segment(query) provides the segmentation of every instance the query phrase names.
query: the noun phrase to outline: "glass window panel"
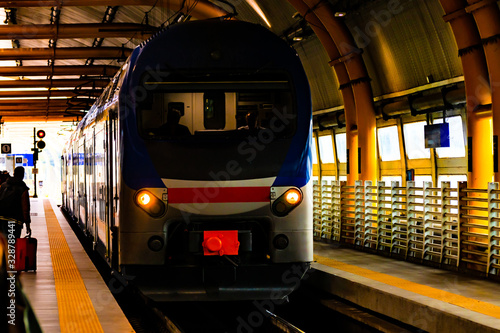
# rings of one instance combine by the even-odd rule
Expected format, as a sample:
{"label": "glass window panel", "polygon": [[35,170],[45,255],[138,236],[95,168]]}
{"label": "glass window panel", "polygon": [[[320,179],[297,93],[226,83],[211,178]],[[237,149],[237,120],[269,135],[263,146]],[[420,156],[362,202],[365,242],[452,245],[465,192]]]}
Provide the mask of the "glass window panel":
{"label": "glass window panel", "polygon": [[340,134],[336,134],[335,138],[336,140],[336,144],[337,152],[339,163],[346,163],[347,159],[346,150],[346,133],[342,133]]}
{"label": "glass window panel", "polygon": [[322,182],[324,182],[329,185],[331,185],[336,179],[336,177],[334,176],[323,176],[322,178]]}
{"label": "glass window panel", "polygon": [[313,164],[318,164],[317,152],[316,143],[316,139],[317,138],[313,137],[313,141],[312,154]]}
{"label": "glass window panel", "polygon": [[[461,116],[456,116],[454,117],[447,118],[447,122],[449,123],[450,147],[442,148],[436,148],[436,150],[438,157],[444,158],[465,157],[465,145],[463,133],[463,125]],[[434,120],[434,123],[443,123],[443,118]]]}
{"label": "glass window panel", "polygon": [[332,138],[331,134],[326,136],[320,136],[318,142],[319,140],[319,146],[321,162],[324,163],[335,163],[335,158],[333,152],[333,145]]}
{"label": "glass window panel", "polygon": [[441,187],[441,183],[444,181],[446,181],[450,182],[450,186],[453,188],[457,188],[458,186],[458,182],[461,181],[467,181],[467,176],[465,175],[439,175],[438,178],[438,186]]}
{"label": "glass window panel", "polygon": [[384,181],[386,185],[387,186],[391,186],[391,182],[394,181],[398,181],[400,186],[402,183],[402,177],[400,176],[383,176],[382,179],[382,181]]}
{"label": "glass window panel", "polygon": [[425,121],[421,122],[409,123],[403,126],[406,151],[408,159],[415,159],[430,158],[430,149],[425,147],[424,131]]}
{"label": "glass window panel", "polygon": [[415,186],[418,187],[423,187],[424,182],[432,182],[432,176],[428,175],[416,175],[415,178]]}
{"label": "glass window panel", "polygon": [[401,159],[400,151],[399,146],[399,140],[397,126],[389,126],[391,127],[386,127],[378,129],[378,137],[379,149],[382,161],[396,161]]}

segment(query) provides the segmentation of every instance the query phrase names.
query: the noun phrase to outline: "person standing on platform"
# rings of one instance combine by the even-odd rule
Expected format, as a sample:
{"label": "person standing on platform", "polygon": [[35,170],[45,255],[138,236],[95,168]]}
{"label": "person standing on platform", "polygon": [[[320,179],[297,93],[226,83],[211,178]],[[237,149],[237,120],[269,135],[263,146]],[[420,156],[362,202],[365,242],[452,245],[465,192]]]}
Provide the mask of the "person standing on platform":
{"label": "person standing on platform", "polygon": [[24,224],[26,224],[26,230],[27,234],[31,234],[30,221],[31,223],[30,212],[29,189],[23,180],[25,172],[24,167],[16,167],[14,171],[13,176],[6,180],[0,187],[0,230],[7,238],[9,234],[9,221],[15,221],[14,230],[14,237],[19,238]]}
{"label": "person standing on platform", "polygon": [[10,178],[10,174],[9,176],[8,171],[2,171],[0,174],[0,185],[4,182],[9,178]]}

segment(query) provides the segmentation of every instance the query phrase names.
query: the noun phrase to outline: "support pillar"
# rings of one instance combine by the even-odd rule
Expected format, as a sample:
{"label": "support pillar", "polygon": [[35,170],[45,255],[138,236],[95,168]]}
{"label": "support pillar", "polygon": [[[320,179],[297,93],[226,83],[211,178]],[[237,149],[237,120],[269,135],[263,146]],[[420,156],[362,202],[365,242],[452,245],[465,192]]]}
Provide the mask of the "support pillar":
{"label": "support pillar", "polygon": [[349,84],[350,81],[345,64],[336,60],[341,57],[340,53],[336,45],[326,30],[322,23],[303,0],[289,0],[289,2],[304,18],[308,22],[315,33],[321,42],[331,60],[330,65],[334,70],[338,79],[344,103],[344,110],[346,122],[346,140],[348,165],[347,176],[347,185],[352,187],[359,177],[357,168],[358,162],[357,150],[358,144],[358,139],[356,119],[356,107],[352,88]]}
{"label": "support pillar", "polygon": [[373,97],[370,82],[365,65],[361,56],[361,50],[357,48],[353,37],[343,20],[336,17],[330,5],[320,0],[304,0],[304,1],[321,22],[333,40],[340,54],[340,58],[335,61],[344,62],[349,76],[349,84],[352,88],[356,109],[356,113],[358,136],[358,163],[357,167],[360,180],[367,180],[378,181],[378,162],[376,144],[376,125],[375,110],[373,102]]}
{"label": "support pillar", "polygon": [[439,0],[446,14],[444,20],[450,23],[459,50],[464,74],[467,104],[467,124],[468,174],[468,188],[486,188],[491,180],[493,175],[491,113],[487,110],[482,112],[477,111],[491,104],[491,93],[489,85],[487,66],[478,30],[472,16],[465,12],[466,0]]}
{"label": "support pillar", "polygon": [[500,11],[496,0],[466,0],[470,6],[466,7],[466,12],[472,14],[476,22],[484,49],[487,64],[489,73],[489,77],[491,89],[492,107],[493,137],[493,162],[494,182],[500,182],[500,162],[498,142],[500,135],[500,42]]}

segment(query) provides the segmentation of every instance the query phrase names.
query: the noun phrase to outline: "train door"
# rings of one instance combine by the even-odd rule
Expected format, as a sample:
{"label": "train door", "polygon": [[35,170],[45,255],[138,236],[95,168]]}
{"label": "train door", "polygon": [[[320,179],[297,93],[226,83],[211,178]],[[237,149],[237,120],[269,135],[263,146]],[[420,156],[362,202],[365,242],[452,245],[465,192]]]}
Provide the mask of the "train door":
{"label": "train door", "polygon": [[110,236],[109,241],[108,255],[110,255],[112,267],[117,267],[118,263],[118,239],[119,207],[118,203],[119,197],[119,175],[118,148],[119,142],[118,133],[118,124],[117,113],[114,111],[110,121],[109,140],[109,149],[108,149],[111,169],[110,172],[110,193],[111,205],[109,223],[109,232]]}
{"label": "train door", "polygon": [[74,214],[74,207],[73,203],[74,197],[73,180],[73,150],[71,146],[70,145],[68,152],[68,165],[67,169],[68,175],[67,174],[68,188],[68,210],[73,216]]}
{"label": "train door", "polygon": [[85,173],[86,175],[86,159],[85,140],[85,136],[79,141],[78,158],[79,158],[78,165],[78,187],[79,207],[78,205],[79,213],[79,221],[82,226],[86,231],[87,225],[86,227],[87,217],[87,210],[86,206],[87,198],[86,188],[85,184],[86,180]]}
{"label": "train door", "polygon": [[74,217],[78,222],[79,218],[79,208],[78,210],[79,205],[78,180],[78,166],[79,162],[78,151],[78,143],[77,140],[73,146],[73,157],[72,174],[73,178],[72,182],[73,188],[73,193],[72,210]]}
{"label": "train door", "polygon": [[107,216],[108,212],[107,208],[108,206],[108,196],[106,183],[107,181],[107,174],[108,164],[106,156],[107,155],[106,128],[106,122],[101,122],[96,125],[95,144],[95,172],[96,194],[96,232],[97,250],[101,253],[107,256],[108,240],[107,224],[109,220]]}
{"label": "train door", "polygon": [[61,198],[62,206],[67,207],[66,196],[67,198],[67,192],[66,187],[67,181],[66,183],[67,172],[66,163],[66,159],[64,155],[62,155],[61,158],[61,171],[60,169],[61,175]]}
{"label": "train door", "polygon": [[96,209],[95,178],[95,139],[94,135],[95,129],[90,127],[87,132],[87,162],[86,160],[87,168],[86,174],[87,198],[88,215],[87,218],[87,229],[91,236],[95,239],[95,213]]}

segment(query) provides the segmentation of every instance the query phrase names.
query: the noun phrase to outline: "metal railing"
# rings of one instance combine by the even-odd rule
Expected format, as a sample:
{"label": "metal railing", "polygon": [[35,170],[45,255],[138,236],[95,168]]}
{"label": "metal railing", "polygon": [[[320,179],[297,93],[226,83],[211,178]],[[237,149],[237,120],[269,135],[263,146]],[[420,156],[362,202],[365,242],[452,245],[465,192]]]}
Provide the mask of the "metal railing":
{"label": "metal railing", "polygon": [[453,269],[478,272],[489,277],[500,277],[500,196],[499,183],[489,183],[488,189],[469,189],[465,182],[458,182],[458,188],[451,188],[449,182],[442,182],[441,187],[433,187],[432,182],[425,182],[422,187],[417,187],[414,182],[407,182],[407,187],[401,187],[398,182],[392,182],[388,187],[384,182],[356,181],[354,186],[347,186],[345,182],[314,183],[314,233],[315,239],[351,245],[358,249]]}

